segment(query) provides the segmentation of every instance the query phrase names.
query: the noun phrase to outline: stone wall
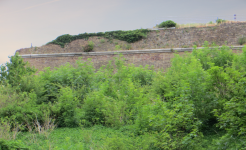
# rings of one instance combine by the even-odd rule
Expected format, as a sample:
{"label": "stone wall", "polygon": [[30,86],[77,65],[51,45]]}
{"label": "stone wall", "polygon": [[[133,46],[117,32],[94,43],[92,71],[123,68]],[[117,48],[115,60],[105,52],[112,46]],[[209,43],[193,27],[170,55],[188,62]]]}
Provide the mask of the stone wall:
{"label": "stone wall", "polygon": [[[28,61],[29,62],[31,66],[33,66],[39,70],[37,71],[42,71],[45,67],[49,67],[53,69],[62,65],[66,65],[64,64],[69,63],[75,65],[77,60],[80,59],[83,61],[87,61],[90,58],[93,63],[95,68],[98,69],[103,65],[107,65],[110,60],[114,62],[114,57],[119,57],[119,55],[95,55],[93,56],[85,56],[81,57],[79,56],[59,57],[51,57],[31,58],[24,58],[24,61]],[[128,54],[124,54],[124,57],[127,64],[133,64],[136,66],[140,66],[140,65],[144,66],[148,65],[151,66],[153,65],[155,70],[159,70],[160,69],[164,71],[171,65],[171,59],[174,57],[175,53],[171,52],[166,52],[164,53],[142,53]],[[243,51],[241,50],[233,50],[234,53],[240,53]],[[185,52],[179,52],[176,54],[182,55],[186,54],[185,53]]]}
{"label": "stone wall", "polygon": [[[49,67],[52,69],[61,65],[65,65],[67,63],[71,63],[69,64],[75,65],[76,61],[80,58],[81,58],[82,61],[87,61],[89,57],[93,63],[95,68],[98,69],[102,66],[107,64],[109,60],[114,60],[114,57],[119,57],[119,55],[101,55],[99,56],[85,56],[81,57],[76,56],[72,57],[58,57],[38,58],[24,58],[24,61],[28,61],[29,62],[31,66],[33,66],[39,70],[40,71],[44,69],[42,68]],[[149,65],[149,66],[153,65],[156,69],[163,68],[164,70],[170,66],[170,59],[174,57],[174,53],[152,53],[150,54],[134,54],[124,55],[125,60],[128,64],[132,63],[136,66],[143,65],[141,66]],[[179,54],[184,54],[184,52],[180,52]]]}
{"label": "stone wall", "polygon": [[[201,47],[205,40],[210,43],[214,42],[219,45],[224,45],[226,40],[227,44],[225,45],[238,45],[237,41],[239,37],[246,36],[246,23],[235,23],[227,24],[229,23],[211,27],[189,28],[175,29],[152,31],[148,34],[147,38],[137,42],[130,44],[131,49],[141,50],[144,49],[151,49],[183,47],[191,47],[195,44]],[[51,44],[39,47],[35,47],[22,49],[16,51],[21,55],[30,54],[41,54],[64,53],[72,53],[76,52],[78,53],[83,51],[83,46],[85,46],[89,41],[93,41],[95,43],[94,52],[102,52],[115,51],[115,45],[121,45],[123,51],[127,46],[127,44],[129,48],[129,43],[122,41],[117,40],[109,41],[106,39],[98,37],[92,37],[87,41],[82,39],[73,41],[65,46],[65,48],[61,48],[60,46]],[[160,68],[165,69],[170,66],[170,60],[175,55],[172,53],[145,53],[147,54],[142,53],[140,54],[128,54],[124,55],[126,59],[127,63],[133,63],[137,66],[154,65],[156,69]],[[75,63],[79,56],[72,57],[59,57],[37,58],[24,58],[25,61],[29,61],[31,65],[36,67],[39,71],[46,67],[51,67],[51,69],[67,63],[75,64]],[[83,56],[82,60],[84,61],[88,59],[88,58],[92,58],[92,61],[97,69],[101,66],[106,64],[109,60],[113,60],[113,57],[117,57],[117,55],[102,55],[98,56]],[[180,52],[179,54],[183,54],[185,52]]]}
{"label": "stone wall", "polygon": [[228,43],[225,45],[238,45],[238,38],[242,37],[242,36],[246,37],[246,23],[229,23],[225,24],[221,24],[216,26],[208,27],[194,28],[196,27],[177,29],[168,29],[164,30],[152,31],[148,34],[147,38],[137,42],[131,44],[123,41],[115,40],[110,41],[107,39],[99,37],[93,37],[86,40],[81,39],[73,41],[65,46],[65,48],[61,48],[60,46],[51,44],[38,47],[27,48],[18,50],[17,51],[20,55],[27,54],[39,54],[60,53],[82,52],[84,47],[89,41],[93,41],[95,43],[94,50],[95,52],[108,51],[115,51],[115,45],[121,45],[121,50],[126,50],[127,46],[132,48],[136,50],[149,49],[172,48],[191,47],[195,44],[199,47],[206,41],[210,43],[216,42],[215,43],[220,46],[224,45],[226,41]]}

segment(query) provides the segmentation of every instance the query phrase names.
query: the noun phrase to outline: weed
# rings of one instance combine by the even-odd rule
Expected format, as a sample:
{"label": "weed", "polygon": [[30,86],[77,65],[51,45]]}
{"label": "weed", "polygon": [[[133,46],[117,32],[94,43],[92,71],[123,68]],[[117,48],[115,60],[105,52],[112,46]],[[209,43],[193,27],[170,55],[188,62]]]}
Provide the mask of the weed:
{"label": "weed", "polygon": [[91,52],[92,51],[94,47],[94,43],[91,41],[87,42],[89,43],[84,47],[84,52]]}
{"label": "weed", "polygon": [[121,45],[116,45],[115,48],[115,50],[121,50]]}
{"label": "weed", "polygon": [[182,48],[188,48],[190,46],[184,45],[183,44]]}
{"label": "weed", "polygon": [[218,24],[226,22],[226,20],[221,19],[217,19],[216,22]]}
{"label": "weed", "polygon": [[129,44],[128,44],[125,46],[127,50],[130,50],[131,49],[131,45]]}
{"label": "weed", "polygon": [[240,37],[242,38],[238,38],[238,44],[243,45],[246,43],[246,37]]}
{"label": "weed", "polygon": [[199,44],[195,41],[194,43],[193,41],[193,45],[199,46],[197,45]]}
{"label": "weed", "polygon": [[42,126],[38,120],[37,116],[36,115],[36,119],[34,123],[35,130],[40,134],[46,135],[45,136],[47,139],[51,131],[53,131],[56,127],[57,125],[55,123],[55,119],[50,118],[47,114],[45,115],[44,124],[43,122]]}
{"label": "weed", "polygon": [[212,30],[216,30],[218,28],[216,26],[212,28]]}
{"label": "weed", "polygon": [[101,39],[100,42],[101,43],[105,43],[105,39]]}

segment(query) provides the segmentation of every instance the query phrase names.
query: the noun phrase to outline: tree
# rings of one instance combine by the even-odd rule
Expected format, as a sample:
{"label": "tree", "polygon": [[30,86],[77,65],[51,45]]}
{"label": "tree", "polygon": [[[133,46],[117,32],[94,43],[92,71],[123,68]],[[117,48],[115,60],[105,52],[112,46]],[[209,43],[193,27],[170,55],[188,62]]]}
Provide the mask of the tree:
{"label": "tree", "polygon": [[12,85],[12,86],[16,86],[20,84],[21,78],[26,75],[30,75],[35,73],[38,70],[34,69],[36,68],[30,67],[28,62],[24,62],[22,58],[21,57],[17,52],[15,55],[10,57],[10,62],[8,62],[4,65],[1,66],[0,75],[0,84],[6,84],[8,83]]}

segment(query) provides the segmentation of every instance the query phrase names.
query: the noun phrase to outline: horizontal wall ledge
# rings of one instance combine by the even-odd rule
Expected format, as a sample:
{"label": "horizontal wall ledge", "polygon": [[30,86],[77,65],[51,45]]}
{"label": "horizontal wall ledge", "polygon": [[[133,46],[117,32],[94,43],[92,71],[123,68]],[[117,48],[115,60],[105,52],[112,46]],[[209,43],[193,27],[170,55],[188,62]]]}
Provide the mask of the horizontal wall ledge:
{"label": "horizontal wall ledge", "polygon": [[[43,54],[31,54],[19,55],[23,58],[35,58],[52,57],[66,57],[83,56],[88,56],[105,55],[117,55],[121,54],[125,55],[132,54],[137,54],[154,53],[165,53],[180,52],[191,51],[194,49],[192,48],[176,48],[170,49],[171,48],[167,49],[156,49],[138,50],[125,50],[119,51],[101,52],[88,52],[70,53],[61,53]],[[229,48],[236,50],[234,49],[242,50],[243,46],[233,46]],[[204,47],[199,47],[196,49],[201,49]]]}

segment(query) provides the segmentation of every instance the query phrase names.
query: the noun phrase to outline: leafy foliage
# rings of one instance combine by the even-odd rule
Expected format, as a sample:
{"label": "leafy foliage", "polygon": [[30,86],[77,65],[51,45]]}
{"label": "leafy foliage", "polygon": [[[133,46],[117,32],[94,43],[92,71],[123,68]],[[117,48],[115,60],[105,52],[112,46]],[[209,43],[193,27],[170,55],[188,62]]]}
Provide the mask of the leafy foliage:
{"label": "leafy foliage", "polygon": [[28,66],[28,62],[24,62],[22,58],[16,53],[15,55],[10,57],[10,62],[8,62],[4,65],[1,66],[0,75],[0,84],[8,84],[5,82],[7,82],[13,86],[18,86],[20,83],[22,77],[26,75],[31,75],[37,71],[35,69]]}
{"label": "leafy foliage", "polygon": [[[166,72],[154,71],[153,67],[134,66],[133,64],[125,64],[124,57],[120,55],[96,71],[91,60],[85,61],[78,60],[75,66],[68,64],[52,70],[48,68],[37,75],[31,75],[35,72],[28,68],[17,54],[12,60],[7,70],[2,69],[0,91],[0,118],[2,122],[9,122],[7,130],[1,130],[6,126],[0,126],[0,138],[2,133],[10,132],[16,132],[17,126],[23,133],[29,131],[26,136],[17,136],[17,139],[27,140],[37,126],[37,121],[41,127],[45,125],[47,116],[54,119],[59,131],[69,129],[59,127],[69,127],[70,131],[79,129],[74,127],[82,126],[81,134],[72,139],[68,136],[59,138],[65,140],[60,143],[64,149],[74,148],[81,149],[170,149],[246,149],[246,113],[245,109],[246,65],[246,47],[243,48],[243,53],[235,55],[229,47],[209,47],[206,41],[203,49],[196,49],[191,53],[181,56],[176,53],[171,66]],[[0,145],[9,147],[15,145],[5,139],[0,139]],[[40,136],[42,144],[49,143],[50,136]],[[41,148],[34,144],[27,144],[23,147],[30,147],[36,149]],[[208,137],[217,136],[214,140],[208,139]],[[82,143],[77,140],[82,138]],[[42,149],[48,149],[47,145]],[[15,62],[21,63],[16,66]],[[19,73],[17,77],[15,72]]]}
{"label": "leafy foliage", "polygon": [[94,44],[91,40],[84,48],[84,52],[91,52],[92,51],[94,47]]}
{"label": "leafy foliage", "polygon": [[171,20],[166,20],[168,21],[165,21],[159,24],[158,27],[160,28],[164,28],[175,27],[176,25],[176,23]]}
{"label": "leafy foliage", "polygon": [[222,19],[217,19],[216,22],[216,23],[220,24],[221,23],[223,23],[227,21]]}
{"label": "leafy foliage", "polygon": [[238,38],[238,44],[242,45],[246,44],[246,37],[240,37],[242,38]]}
{"label": "leafy foliage", "polygon": [[0,149],[3,150],[10,150],[17,149],[28,150],[28,148],[21,147],[24,146],[20,143],[22,142],[14,141],[1,140],[0,138]]}
{"label": "leafy foliage", "polygon": [[149,30],[145,29],[136,29],[138,30],[121,31],[122,30],[114,31],[103,32],[93,33],[86,33],[77,35],[73,35],[65,34],[58,37],[54,40],[46,44],[54,44],[59,45],[64,48],[65,44],[71,43],[70,42],[78,39],[82,39],[87,40],[91,37],[97,36],[106,38],[110,40],[115,39],[116,39],[128,42],[129,43],[133,43],[140,40],[144,38],[146,38],[148,32],[150,32]]}

